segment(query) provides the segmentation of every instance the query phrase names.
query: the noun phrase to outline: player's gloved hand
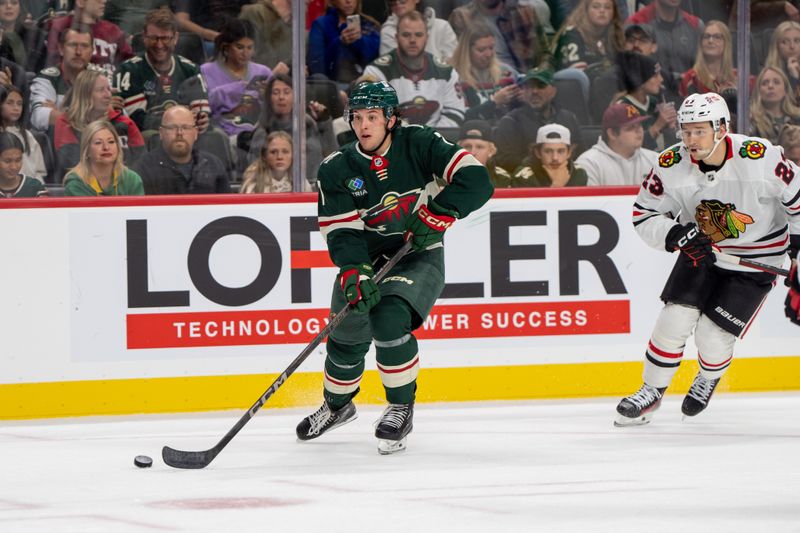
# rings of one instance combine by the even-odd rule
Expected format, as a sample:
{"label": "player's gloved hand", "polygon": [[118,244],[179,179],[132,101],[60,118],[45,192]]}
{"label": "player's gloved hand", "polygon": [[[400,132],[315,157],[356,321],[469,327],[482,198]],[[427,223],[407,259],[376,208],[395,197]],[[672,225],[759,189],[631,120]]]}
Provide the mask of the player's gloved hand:
{"label": "player's gloved hand", "polygon": [[368,264],[360,264],[362,265],[346,266],[340,270],[340,285],[349,304],[353,306],[356,312],[361,313],[365,313],[380,301],[381,295],[376,283],[373,279],[374,272],[372,266]]}
{"label": "player's gloved hand", "polygon": [[787,280],[789,284],[789,291],[785,300],[785,315],[795,324],[800,325],[800,282],[798,279],[798,264],[796,260],[793,260],[789,276]]}
{"label": "player's gloved hand", "polygon": [[423,205],[408,219],[406,227],[405,240],[412,239],[412,249],[416,251],[421,251],[426,249],[435,244],[442,242],[445,231],[454,223],[459,214],[439,206],[432,198],[427,205]]}
{"label": "player's gloved hand", "polygon": [[665,240],[665,246],[668,251],[680,250],[681,256],[691,267],[710,266],[717,260],[713,252],[713,244],[710,238],[706,235],[693,223],[683,225],[677,225],[670,229]]}

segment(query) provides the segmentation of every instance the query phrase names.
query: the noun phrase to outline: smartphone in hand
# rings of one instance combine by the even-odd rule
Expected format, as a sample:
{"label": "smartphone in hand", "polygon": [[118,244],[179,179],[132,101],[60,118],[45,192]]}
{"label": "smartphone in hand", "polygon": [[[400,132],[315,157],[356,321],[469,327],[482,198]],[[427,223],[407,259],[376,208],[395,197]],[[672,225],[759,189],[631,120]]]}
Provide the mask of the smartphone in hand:
{"label": "smartphone in hand", "polygon": [[347,29],[360,29],[360,15],[354,14],[355,15],[350,15],[346,17]]}

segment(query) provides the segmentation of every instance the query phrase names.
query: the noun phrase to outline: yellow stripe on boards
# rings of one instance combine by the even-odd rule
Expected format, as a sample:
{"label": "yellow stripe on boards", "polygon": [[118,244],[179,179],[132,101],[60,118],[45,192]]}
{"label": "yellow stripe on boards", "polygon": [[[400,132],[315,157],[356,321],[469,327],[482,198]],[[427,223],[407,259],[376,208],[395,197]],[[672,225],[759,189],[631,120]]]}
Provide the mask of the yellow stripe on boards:
{"label": "yellow stripe on boards", "polygon": [[[169,378],[133,379],[11,384],[0,385],[0,419],[21,419],[75,416],[205,411],[248,408],[265,390],[277,375],[234,375]],[[417,401],[425,402],[544,399],[608,396],[624,396],[636,391],[641,383],[642,362],[623,363],[604,363],[560,364],[521,366],[420,369]],[[718,392],[742,392],[800,390],[800,357],[736,358],[718,388]],[[266,408],[316,406],[322,401],[322,372],[294,374],[266,404]],[[358,403],[384,403],[384,393],[377,371],[367,371],[361,382],[361,392],[357,398]],[[681,367],[668,392],[685,393],[697,370],[696,361],[686,361]]]}

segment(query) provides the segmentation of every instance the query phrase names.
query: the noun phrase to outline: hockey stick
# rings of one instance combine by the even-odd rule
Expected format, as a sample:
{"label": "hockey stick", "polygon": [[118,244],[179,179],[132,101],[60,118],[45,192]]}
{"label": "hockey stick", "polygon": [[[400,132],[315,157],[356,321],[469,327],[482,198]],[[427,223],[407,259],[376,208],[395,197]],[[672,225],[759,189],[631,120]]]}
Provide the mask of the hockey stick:
{"label": "hockey stick", "polygon": [[[347,305],[334,316],[323,330],[319,332],[316,336],[278,377],[260,397],[214,447],[204,451],[183,451],[164,446],[162,450],[162,457],[165,463],[171,467],[185,469],[200,469],[209,465],[214,459],[280,387],[297,369],[320,343],[325,338],[348,316],[352,309],[351,305]],[[373,279],[377,283],[407,254],[411,247],[411,241],[407,241],[380,269]]]}
{"label": "hockey stick", "polygon": [[787,277],[790,275],[788,270],[739,257],[728,254],[715,250],[714,253],[717,259],[730,264],[736,264],[776,275]]}

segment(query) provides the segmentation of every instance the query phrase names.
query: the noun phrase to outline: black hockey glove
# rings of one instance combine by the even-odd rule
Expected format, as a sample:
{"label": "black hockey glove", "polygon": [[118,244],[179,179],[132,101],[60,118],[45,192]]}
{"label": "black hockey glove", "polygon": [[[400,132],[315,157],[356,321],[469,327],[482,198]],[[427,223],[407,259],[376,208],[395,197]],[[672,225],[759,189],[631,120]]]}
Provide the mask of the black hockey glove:
{"label": "black hockey glove", "polygon": [[793,260],[789,276],[787,279],[789,283],[789,291],[785,300],[785,312],[790,321],[800,326],[800,282],[798,279],[798,264],[796,260]]}
{"label": "black hockey glove", "polygon": [[372,266],[367,264],[352,266],[345,266],[340,271],[340,285],[349,304],[353,306],[356,312],[361,313],[365,313],[380,301],[381,297],[380,291],[372,278],[374,274]]}
{"label": "black hockey glove", "polygon": [[691,267],[710,266],[716,261],[711,240],[708,236],[701,232],[693,222],[682,226],[678,224],[669,230],[665,242],[666,251],[670,251],[680,250],[681,256]]}
{"label": "black hockey glove", "polygon": [[415,251],[422,251],[438,243],[442,242],[445,231],[456,221],[458,214],[442,207],[437,204],[432,198],[428,203],[428,205],[424,205],[409,217],[406,227],[405,240],[413,239],[411,248]]}

